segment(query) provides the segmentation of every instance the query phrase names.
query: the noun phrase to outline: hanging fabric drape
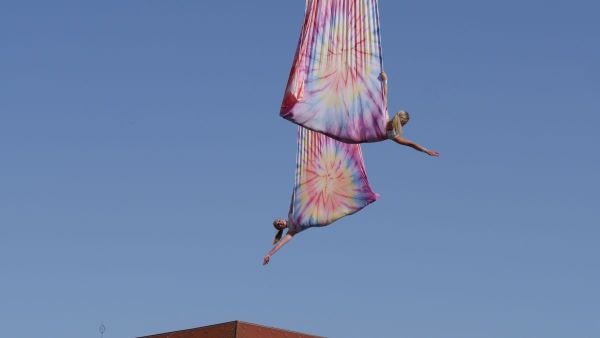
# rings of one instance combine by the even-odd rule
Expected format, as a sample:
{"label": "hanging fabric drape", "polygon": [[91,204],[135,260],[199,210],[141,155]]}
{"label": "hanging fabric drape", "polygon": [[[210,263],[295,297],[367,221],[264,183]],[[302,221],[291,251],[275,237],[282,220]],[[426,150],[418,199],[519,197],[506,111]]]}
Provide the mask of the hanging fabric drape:
{"label": "hanging fabric drape", "polygon": [[375,142],[385,139],[385,125],[388,119],[385,94],[380,77],[382,66],[378,5],[378,0],[307,0],[305,18],[280,113],[282,117],[314,131],[318,131],[338,140],[349,143]]}
{"label": "hanging fabric drape", "polygon": [[298,142],[296,166],[295,186],[293,190],[288,220],[288,224],[291,230],[298,232],[314,226],[325,226],[344,216],[352,214],[360,210],[377,199],[378,195],[372,191],[367,178],[360,145],[343,143],[321,134],[298,126]]}

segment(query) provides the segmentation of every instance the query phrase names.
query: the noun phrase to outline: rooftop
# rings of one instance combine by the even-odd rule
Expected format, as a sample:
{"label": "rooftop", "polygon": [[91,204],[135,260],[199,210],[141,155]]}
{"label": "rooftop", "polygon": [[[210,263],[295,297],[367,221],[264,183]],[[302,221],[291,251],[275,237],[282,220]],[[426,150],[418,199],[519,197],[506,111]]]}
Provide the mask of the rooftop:
{"label": "rooftop", "polygon": [[280,329],[239,321],[233,321],[224,323],[201,327],[183,330],[140,337],[138,338],[323,338],[323,337],[286,330]]}

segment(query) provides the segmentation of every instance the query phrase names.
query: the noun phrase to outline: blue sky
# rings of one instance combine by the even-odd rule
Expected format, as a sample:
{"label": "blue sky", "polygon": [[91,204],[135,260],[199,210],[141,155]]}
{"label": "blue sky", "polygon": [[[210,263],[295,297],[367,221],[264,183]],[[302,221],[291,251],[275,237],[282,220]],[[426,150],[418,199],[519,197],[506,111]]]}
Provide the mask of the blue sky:
{"label": "blue sky", "polygon": [[259,264],[273,237],[272,218],[286,216],[293,180],[296,128],[277,116],[303,17],[304,1],[106,1],[94,3],[58,0],[51,2],[3,2],[0,7],[0,319],[2,336],[15,338],[44,337],[97,337],[100,323],[107,325],[106,337],[132,337],[239,319],[332,337],[491,338],[600,337],[599,217],[600,165],[598,154],[600,114],[600,45],[597,1],[380,1],[385,69],[390,79],[390,110],[407,109],[413,114],[405,135],[443,154],[438,160],[388,142],[363,146],[370,182],[382,198],[357,214],[326,227],[303,232],[264,268]]}

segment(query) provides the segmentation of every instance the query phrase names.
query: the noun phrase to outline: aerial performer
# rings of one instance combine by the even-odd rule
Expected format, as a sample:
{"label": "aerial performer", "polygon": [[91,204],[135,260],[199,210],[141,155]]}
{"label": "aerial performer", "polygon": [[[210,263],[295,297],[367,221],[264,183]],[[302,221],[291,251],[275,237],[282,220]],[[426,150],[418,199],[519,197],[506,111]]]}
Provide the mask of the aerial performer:
{"label": "aerial performer", "polygon": [[280,116],[298,125],[298,142],[295,184],[287,220],[275,220],[273,224],[278,232],[273,247],[263,259],[263,264],[268,264],[272,255],[299,233],[308,228],[325,226],[342,217],[355,213],[376,200],[378,196],[369,186],[363,161],[360,143],[377,142],[389,139],[432,156],[440,156],[435,152],[403,137],[402,128],[409,120],[409,113],[402,111],[389,118],[387,108],[387,76],[383,70],[378,5],[378,0],[306,0],[306,11],[301,33],[281,107]]}
{"label": "aerial performer", "polygon": [[[438,157],[439,153],[436,151],[428,149],[418,144],[403,137],[403,127],[408,123],[410,119],[410,115],[407,111],[401,110],[395,114],[393,118],[389,119],[386,123],[386,137],[391,140],[401,145],[404,145],[425,153],[431,156]],[[384,84],[384,94],[387,98],[387,76],[385,72],[381,72],[380,78]]]}
{"label": "aerial performer", "polygon": [[[355,213],[376,200],[378,196],[371,188],[368,181],[361,150],[360,145],[341,142],[325,135],[299,126],[298,135],[295,181],[287,220],[279,219],[272,222],[277,231],[273,248],[264,256],[263,264],[268,264],[272,255],[288,242],[297,234],[309,228],[326,226],[343,217]],[[284,229],[288,229],[286,235],[282,237]]]}

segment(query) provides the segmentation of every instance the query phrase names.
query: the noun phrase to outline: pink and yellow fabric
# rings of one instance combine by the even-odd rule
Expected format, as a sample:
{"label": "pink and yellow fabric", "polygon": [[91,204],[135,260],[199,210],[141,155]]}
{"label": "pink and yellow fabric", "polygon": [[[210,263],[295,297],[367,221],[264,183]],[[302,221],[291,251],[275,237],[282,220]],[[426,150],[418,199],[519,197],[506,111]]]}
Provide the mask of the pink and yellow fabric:
{"label": "pink and yellow fabric", "polygon": [[281,116],[297,124],[347,143],[357,143],[381,141],[386,138],[385,125],[388,118],[385,95],[380,75],[383,69],[381,49],[378,4],[378,0],[307,0],[305,18],[280,113]]}
{"label": "pink and yellow fabric", "polygon": [[288,219],[288,224],[291,231],[298,232],[316,226],[325,226],[344,216],[352,214],[360,210],[377,199],[378,195],[372,191],[369,185],[363,161],[360,145],[340,142],[320,133],[315,132],[302,127],[298,127],[298,146],[296,175]]}

